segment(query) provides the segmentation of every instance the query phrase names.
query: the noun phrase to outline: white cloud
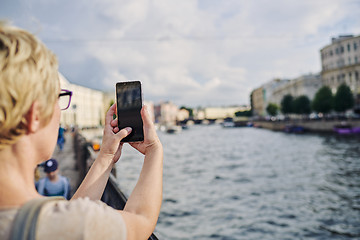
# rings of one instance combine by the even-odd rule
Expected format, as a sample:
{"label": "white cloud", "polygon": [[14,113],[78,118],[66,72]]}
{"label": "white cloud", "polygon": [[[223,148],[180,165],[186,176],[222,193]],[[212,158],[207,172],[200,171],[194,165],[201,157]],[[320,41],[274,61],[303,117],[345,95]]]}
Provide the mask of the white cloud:
{"label": "white cloud", "polygon": [[47,2],[40,0],[30,3],[24,0],[23,5],[7,9],[14,9],[1,14],[21,22],[26,15],[33,23],[32,29],[42,29],[41,36],[58,54],[64,75],[76,83],[86,85],[88,77],[92,71],[98,80],[92,87],[107,89],[113,88],[115,82],[127,79],[141,79],[144,85],[144,95],[155,100],[172,100],[179,104],[186,104],[194,106],[209,104],[239,104],[248,103],[250,91],[265,82],[277,77],[291,78],[310,72],[320,71],[319,49],[330,42],[330,38],[346,31],[356,34],[360,34],[360,5],[356,1],[338,0],[321,0],[313,1],[281,0],[271,1],[267,0],[249,1],[229,0],[225,1],[209,0],[185,0],[179,1],[157,0],[102,0]]}

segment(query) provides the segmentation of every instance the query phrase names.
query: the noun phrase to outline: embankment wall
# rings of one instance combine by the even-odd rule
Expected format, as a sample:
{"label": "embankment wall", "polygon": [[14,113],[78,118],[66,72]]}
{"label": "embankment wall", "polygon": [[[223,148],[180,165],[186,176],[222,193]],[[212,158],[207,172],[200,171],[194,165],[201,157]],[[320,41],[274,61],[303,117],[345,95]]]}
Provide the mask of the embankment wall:
{"label": "embankment wall", "polygon": [[285,126],[301,126],[306,130],[312,132],[333,132],[334,127],[340,125],[349,125],[352,127],[360,127],[360,120],[356,119],[357,120],[304,120],[282,121],[255,121],[253,122],[255,127],[260,127],[276,131],[285,131],[283,130],[287,127]]}

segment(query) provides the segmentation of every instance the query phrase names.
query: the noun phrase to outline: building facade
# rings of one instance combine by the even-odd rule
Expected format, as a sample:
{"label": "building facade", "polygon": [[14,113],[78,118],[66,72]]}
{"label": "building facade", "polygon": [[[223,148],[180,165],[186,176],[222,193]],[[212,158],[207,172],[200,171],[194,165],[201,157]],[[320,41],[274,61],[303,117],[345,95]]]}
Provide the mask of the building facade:
{"label": "building facade", "polygon": [[109,106],[105,107],[104,104],[104,96],[103,92],[70,83],[62,74],[59,74],[61,88],[69,90],[73,92],[71,104],[67,110],[61,112],[61,117],[60,122],[63,126],[67,127],[71,127],[76,126],[80,128],[90,128],[99,126],[104,124],[105,118],[105,114]]}
{"label": "building facade", "polygon": [[307,74],[291,80],[285,79],[275,79],[271,81],[252,91],[251,96],[252,110],[254,116],[267,116],[266,108],[271,102],[281,107],[281,102],[284,96],[289,94],[294,97],[298,97],[304,95],[308,97],[311,101],[313,99],[317,91],[321,88],[322,84],[322,80],[320,74]]}
{"label": "building facade", "polygon": [[308,75],[304,75],[290,81],[283,85],[282,85],[276,89],[273,93],[273,103],[277,104],[279,107],[281,104],[281,102],[284,96],[289,94],[295,98],[301,96],[307,96],[312,101],[316,93],[322,86],[322,80],[320,74],[310,74]]}
{"label": "building facade", "polygon": [[[263,85],[262,84],[262,89],[263,93],[262,94],[263,98],[262,102],[263,101],[261,113],[260,115],[263,116],[267,115],[266,109],[269,104],[272,103],[276,103],[277,99],[278,98],[274,97],[274,92],[275,92],[281,87],[285,85],[291,81],[287,79],[275,79],[271,81]],[[255,104],[257,103],[252,103]]]}
{"label": "building facade", "polygon": [[218,119],[233,118],[235,117],[235,113],[241,111],[246,111],[250,110],[250,107],[248,106],[236,106],[234,107],[210,107],[204,108],[205,119]]}
{"label": "building facade", "polygon": [[177,120],[177,117],[179,109],[178,106],[171,102],[163,102],[154,107],[155,118],[155,122],[160,124],[163,125],[175,125]]}
{"label": "building facade", "polygon": [[360,94],[360,36],[347,35],[345,36],[340,36],[336,38],[332,38],[332,42],[320,50],[321,56],[322,71],[321,73],[323,84],[330,87],[333,93],[335,93],[339,85],[344,83],[348,85],[355,95]]}
{"label": "building facade", "polygon": [[251,98],[251,104],[252,114],[255,116],[261,116],[265,115],[264,108],[265,110],[264,103],[264,91],[263,87],[260,87],[252,91]]}
{"label": "building facade", "polygon": [[349,86],[356,98],[356,103],[355,110],[360,112],[360,36],[346,35],[333,38],[331,43],[320,50],[321,56],[321,63],[322,67],[321,74],[312,74],[301,76],[298,78],[291,80],[286,80],[276,79],[267,83],[256,89],[252,92],[251,97],[252,108],[254,116],[262,116],[266,115],[266,108],[269,103],[274,103],[280,106],[283,97],[288,94],[297,97],[303,95],[307,96],[312,101],[316,93],[322,86],[329,86],[334,94],[336,92],[338,87],[344,83]]}

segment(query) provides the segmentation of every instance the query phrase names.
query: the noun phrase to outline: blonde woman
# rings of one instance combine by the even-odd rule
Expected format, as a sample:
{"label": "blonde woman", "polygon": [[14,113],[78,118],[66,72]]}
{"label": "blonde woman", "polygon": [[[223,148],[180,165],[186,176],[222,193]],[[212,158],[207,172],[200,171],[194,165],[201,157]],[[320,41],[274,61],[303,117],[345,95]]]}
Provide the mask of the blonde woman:
{"label": "blonde woman", "polygon": [[[38,39],[26,31],[5,24],[0,22],[0,239],[8,240],[12,232],[13,221],[19,209],[26,203],[43,198],[35,189],[34,180],[34,170],[38,164],[50,158],[56,146],[61,109],[67,108],[70,103],[70,91],[61,90],[59,85],[57,59]],[[160,209],[162,196],[162,170],[163,152],[161,144],[145,107],[141,111],[144,124],[144,130],[145,138],[144,142],[131,144],[135,148],[145,155],[142,170],[137,184],[130,196],[123,211],[114,210],[99,201],[104,189],[111,170],[122,154],[120,141],[131,132],[130,128],[118,129],[116,120],[112,119],[113,114],[117,112],[114,104],[109,110],[106,115],[102,147],[98,156],[79,188],[70,201],[58,200],[49,202],[42,208],[37,223],[35,239],[147,239],[155,228]],[[59,106],[59,102],[63,102],[66,97],[65,106]]]}

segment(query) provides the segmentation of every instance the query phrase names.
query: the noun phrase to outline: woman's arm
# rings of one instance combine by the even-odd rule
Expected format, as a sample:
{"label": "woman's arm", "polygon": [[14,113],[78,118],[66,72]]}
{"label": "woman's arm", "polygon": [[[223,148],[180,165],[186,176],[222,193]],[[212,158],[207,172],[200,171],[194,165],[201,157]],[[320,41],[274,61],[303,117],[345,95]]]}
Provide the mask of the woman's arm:
{"label": "woman's arm", "polygon": [[[154,126],[147,111],[146,106],[144,106],[141,111],[144,128],[144,141],[137,143],[130,143],[134,148],[145,155],[142,169],[138,181],[125,206],[124,210],[120,211],[126,224],[127,232],[127,239],[147,239],[155,229],[160,210],[162,199],[163,160],[163,147],[158,137]],[[117,120],[111,120],[116,110],[114,104],[108,112],[106,116],[106,123],[103,141],[99,155],[72,199],[87,196],[95,200],[100,199],[108,179],[111,170],[115,162],[120,158],[122,145],[120,143],[121,139],[127,136],[131,131],[131,129],[124,129],[120,131],[117,127]]]}
{"label": "woman's arm", "polygon": [[127,202],[123,211],[120,211],[125,221],[127,228],[127,239],[147,239],[154,230],[156,225],[160,210],[162,200],[163,174],[163,148],[161,143],[157,136],[156,131],[145,106],[141,111],[144,127],[144,142],[138,143],[131,143],[132,146],[145,155],[143,166],[137,183]]}
{"label": "woman's arm", "polygon": [[131,128],[126,128],[119,131],[119,128],[117,126],[117,120],[112,118],[116,111],[116,106],[114,103],[110,108],[106,115],[105,120],[105,124],[102,145],[98,156],[92,165],[86,176],[72,198],[73,199],[84,197],[88,197],[92,200],[99,200],[102,195],[108,180],[111,170],[120,157],[122,144],[119,142],[131,132]]}

